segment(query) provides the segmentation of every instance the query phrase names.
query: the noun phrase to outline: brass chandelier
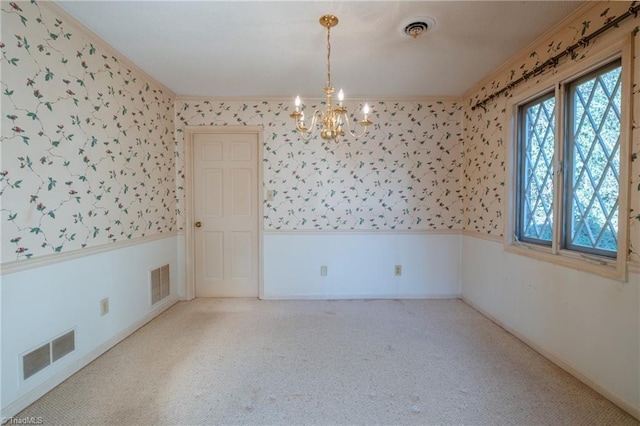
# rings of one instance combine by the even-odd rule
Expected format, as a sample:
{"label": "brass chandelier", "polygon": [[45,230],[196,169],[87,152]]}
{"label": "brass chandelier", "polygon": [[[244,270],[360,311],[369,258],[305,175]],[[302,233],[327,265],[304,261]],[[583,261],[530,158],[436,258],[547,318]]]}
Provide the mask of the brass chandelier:
{"label": "brass chandelier", "polygon": [[338,138],[345,135],[344,125],[349,135],[355,138],[362,137],[367,131],[367,126],[374,124],[368,118],[370,110],[369,106],[366,102],[363,107],[363,119],[358,123],[365,128],[360,135],[350,129],[347,108],[343,106],[344,93],[341,89],[338,94],[338,105],[333,107],[332,100],[332,96],[335,91],[331,84],[331,79],[330,56],[331,52],[330,37],[330,29],[338,24],[338,18],[333,15],[324,15],[319,20],[320,24],[327,29],[327,79],[326,86],[322,89],[326,95],[326,108],[324,112],[320,110],[315,110],[312,115],[311,123],[308,128],[305,124],[305,118],[300,97],[295,97],[295,111],[290,114],[296,124],[296,128],[303,140],[307,141],[311,139],[318,123],[321,125],[320,135],[322,139],[329,141],[335,140],[337,142]]}

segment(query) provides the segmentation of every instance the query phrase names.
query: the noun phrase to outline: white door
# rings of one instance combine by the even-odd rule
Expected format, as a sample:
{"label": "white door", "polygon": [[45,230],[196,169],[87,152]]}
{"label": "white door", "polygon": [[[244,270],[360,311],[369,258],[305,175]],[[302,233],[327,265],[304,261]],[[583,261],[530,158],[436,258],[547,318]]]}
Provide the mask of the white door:
{"label": "white door", "polygon": [[258,135],[254,133],[193,133],[194,188],[195,290],[196,297],[258,297],[258,181]]}

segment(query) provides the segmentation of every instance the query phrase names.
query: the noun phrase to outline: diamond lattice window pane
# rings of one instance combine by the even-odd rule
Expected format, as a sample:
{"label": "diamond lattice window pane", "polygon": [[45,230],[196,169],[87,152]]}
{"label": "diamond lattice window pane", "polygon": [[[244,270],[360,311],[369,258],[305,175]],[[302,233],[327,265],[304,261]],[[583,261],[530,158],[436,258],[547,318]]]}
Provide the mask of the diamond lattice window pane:
{"label": "diamond lattice window pane", "polygon": [[573,108],[570,112],[573,132],[571,191],[570,197],[569,245],[584,247],[598,253],[616,253],[617,243],[620,148],[621,66],[613,69],[609,69],[573,86],[570,91]]}
{"label": "diamond lattice window pane", "polygon": [[522,140],[521,184],[520,191],[521,203],[519,236],[524,239],[537,240],[550,243],[552,238],[553,186],[553,168],[555,137],[555,97],[548,98],[531,104],[524,108],[524,136]]}

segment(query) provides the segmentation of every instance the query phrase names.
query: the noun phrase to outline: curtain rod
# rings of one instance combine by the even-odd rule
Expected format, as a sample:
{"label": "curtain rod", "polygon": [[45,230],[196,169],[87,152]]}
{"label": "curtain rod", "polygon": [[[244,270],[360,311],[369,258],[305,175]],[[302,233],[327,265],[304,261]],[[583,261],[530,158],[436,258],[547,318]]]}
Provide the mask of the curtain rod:
{"label": "curtain rod", "polygon": [[573,54],[575,50],[581,47],[585,47],[594,39],[612,27],[616,26],[624,20],[632,15],[636,18],[640,8],[640,4],[629,8],[625,13],[603,25],[602,27],[590,34],[581,38],[579,41],[568,47],[563,51],[522,75],[521,77],[513,81],[503,88],[495,92],[477,103],[470,109],[474,110],[478,107],[484,107],[485,104],[500,95],[512,89],[516,86],[532,77],[540,74],[548,68],[552,68],[558,65],[559,60],[569,55]]}

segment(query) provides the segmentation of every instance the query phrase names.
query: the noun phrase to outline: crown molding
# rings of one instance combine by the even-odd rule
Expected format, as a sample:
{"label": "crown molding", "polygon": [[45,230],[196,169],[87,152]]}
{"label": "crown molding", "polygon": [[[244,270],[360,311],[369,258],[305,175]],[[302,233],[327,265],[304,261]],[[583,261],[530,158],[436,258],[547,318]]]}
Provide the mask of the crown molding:
{"label": "crown molding", "polygon": [[[388,102],[456,102],[463,103],[464,97],[440,96],[413,96],[409,97],[403,96],[396,97],[388,96],[351,96],[347,99],[345,99],[345,103],[356,102],[369,102],[371,105],[381,101]],[[204,96],[176,95],[175,102],[203,101],[216,102],[262,102],[266,101],[273,102],[285,102],[293,105],[294,100],[294,96],[287,97],[273,96],[269,96],[259,97],[255,96],[245,97],[226,97]],[[325,101],[325,97],[320,96],[316,97],[304,97],[304,99],[315,103]]]}

